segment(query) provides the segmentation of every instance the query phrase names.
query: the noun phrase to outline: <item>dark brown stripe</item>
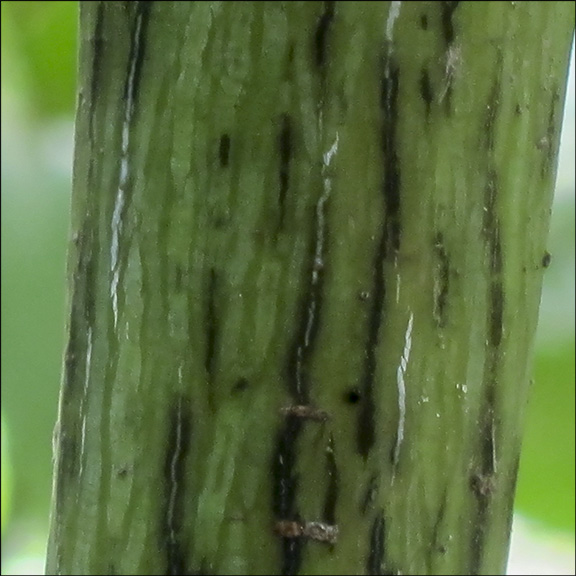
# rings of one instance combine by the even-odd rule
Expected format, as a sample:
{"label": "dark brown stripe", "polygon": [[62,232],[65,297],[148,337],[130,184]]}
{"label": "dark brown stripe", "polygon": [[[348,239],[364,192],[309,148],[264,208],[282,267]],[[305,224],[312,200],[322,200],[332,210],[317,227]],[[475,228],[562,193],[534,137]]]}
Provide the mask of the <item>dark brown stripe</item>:
{"label": "dark brown stripe", "polygon": [[280,161],[279,172],[279,195],[278,199],[279,217],[279,229],[283,229],[285,218],[285,205],[290,183],[290,164],[293,153],[293,137],[290,117],[285,113],[281,119],[281,126],[278,139],[279,157]]}
{"label": "dark brown stripe", "polygon": [[428,18],[426,14],[422,14],[420,18],[420,25],[421,29],[425,31],[428,30]]}
{"label": "dark brown stripe", "polygon": [[339,491],[339,476],[335,454],[334,440],[331,433],[326,452],[326,474],[328,478],[327,487],[324,504],[323,519],[326,524],[332,525],[336,525],[336,509]]}
{"label": "dark brown stripe", "polygon": [[172,576],[186,574],[187,552],[190,544],[189,539],[184,537],[183,530],[184,509],[186,504],[186,463],[190,450],[192,431],[192,416],[190,400],[183,396],[178,396],[173,402],[168,415],[168,435],[164,462],[163,477],[165,496],[161,514],[160,533],[167,566],[165,574]]}
{"label": "dark brown stripe", "polygon": [[326,59],[328,33],[334,17],[335,1],[325,1],[323,4],[323,12],[319,19],[315,30],[314,39],[314,59],[316,66],[322,70],[324,67]]}

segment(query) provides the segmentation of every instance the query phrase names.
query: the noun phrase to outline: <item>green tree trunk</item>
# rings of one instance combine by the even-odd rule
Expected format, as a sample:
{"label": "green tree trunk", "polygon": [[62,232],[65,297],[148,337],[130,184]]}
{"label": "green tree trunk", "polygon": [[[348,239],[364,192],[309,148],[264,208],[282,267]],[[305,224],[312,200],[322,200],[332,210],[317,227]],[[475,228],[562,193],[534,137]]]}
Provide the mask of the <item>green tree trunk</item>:
{"label": "green tree trunk", "polygon": [[504,572],[542,274],[549,261],[546,243],[574,12],[572,2],[83,2],[72,220],[70,323],[56,439],[55,483],[47,574],[492,574]]}

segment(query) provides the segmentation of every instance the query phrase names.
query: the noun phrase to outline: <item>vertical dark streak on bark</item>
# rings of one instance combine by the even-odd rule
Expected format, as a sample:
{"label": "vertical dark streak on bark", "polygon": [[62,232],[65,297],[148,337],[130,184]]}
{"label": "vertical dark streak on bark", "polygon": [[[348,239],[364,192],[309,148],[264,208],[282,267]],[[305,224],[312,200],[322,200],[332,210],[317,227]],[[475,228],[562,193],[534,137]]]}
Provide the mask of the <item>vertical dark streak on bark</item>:
{"label": "vertical dark streak on bark", "polygon": [[422,14],[420,18],[420,25],[422,30],[426,31],[428,28],[428,18],[426,14]]}
{"label": "vertical dark streak on bark", "polygon": [[423,101],[425,106],[425,111],[427,121],[430,115],[431,105],[434,97],[429,73],[427,68],[422,68],[419,83],[420,95]]}
{"label": "vertical dark streak on bark", "polygon": [[101,64],[102,60],[104,43],[103,38],[104,2],[99,1],[96,14],[96,21],[92,41],[92,55],[90,85],[90,99],[89,104],[90,108],[89,117],[89,137],[91,141],[93,137],[93,132],[95,108],[100,77]]}
{"label": "vertical dark streak on bark", "polygon": [[373,523],[370,534],[369,552],[367,566],[367,574],[372,575],[379,575],[383,574],[383,563],[385,539],[385,519],[381,510],[377,515]]}
{"label": "vertical dark streak on bark", "polygon": [[500,85],[499,72],[490,97],[487,113],[486,128],[486,144],[489,157],[488,163],[487,183],[485,189],[483,230],[488,251],[490,272],[490,312],[488,322],[489,345],[492,349],[490,356],[492,360],[490,379],[494,379],[494,372],[497,355],[497,349],[500,345],[503,332],[503,319],[504,297],[502,282],[502,249],[501,245],[499,220],[496,207],[498,188],[497,175],[493,160],[495,133],[495,123],[499,105]]}
{"label": "vertical dark streak on bark", "polygon": [[339,491],[339,475],[335,456],[334,441],[332,433],[329,438],[328,447],[326,451],[326,471],[328,478],[328,482],[325,499],[323,515],[323,521],[327,524],[332,525],[336,525],[336,509]]}
{"label": "vertical dark streak on bark", "polygon": [[368,328],[368,336],[365,348],[365,357],[362,380],[362,399],[358,415],[357,442],[358,451],[366,459],[375,441],[375,418],[374,383],[377,365],[377,351],[385,297],[384,268],[385,259],[390,256],[395,256],[399,249],[401,232],[400,221],[400,170],[397,150],[398,92],[399,71],[396,64],[388,60],[388,55],[385,64],[385,72],[382,78],[381,89],[381,103],[383,120],[382,131],[382,145],[384,172],[383,191],[383,212],[384,224],[372,266],[373,272],[372,302]]}
{"label": "vertical dark streak on bark", "polygon": [[[272,469],[272,481],[273,493],[272,497],[273,513],[278,520],[284,520],[288,519],[298,521],[299,517],[296,507],[296,494],[298,486],[298,476],[294,471],[296,460],[297,448],[296,443],[302,427],[302,420],[290,414],[285,420],[284,424],[276,439],[276,448],[273,456]],[[300,568],[303,544],[303,540],[296,538],[282,538],[282,574],[287,575],[297,574]]]}
{"label": "vertical dark streak on bark", "polygon": [[559,127],[557,120],[557,112],[560,99],[558,88],[552,89],[552,97],[550,105],[547,123],[546,136],[544,140],[546,152],[547,153],[543,155],[541,173],[541,177],[544,178],[549,175],[550,171],[556,164],[554,161],[558,151],[558,136],[557,132]]}
{"label": "vertical dark streak on bark", "polygon": [[453,19],[454,13],[460,3],[459,1],[443,1],[441,9],[441,21],[443,37],[446,45],[450,45],[453,41],[455,36],[454,25]]}
{"label": "vertical dark streak on bark", "polygon": [[192,430],[192,415],[190,401],[187,397],[179,396],[175,398],[168,415],[168,433],[163,472],[163,478],[165,494],[164,503],[161,511],[160,528],[160,534],[167,565],[166,574],[171,576],[185,574],[187,552],[190,542],[184,538],[183,531],[184,508],[186,503],[186,463],[190,450]]}
{"label": "vertical dark streak on bark", "polygon": [[322,74],[324,74],[324,67],[326,59],[328,33],[334,16],[335,1],[323,1],[324,8],[322,14],[318,20],[314,37],[314,61]]}
{"label": "vertical dark streak on bark", "polygon": [[130,90],[132,95],[134,109],[137,106],[140,86],[142,66],[146,50],[148,25],[150,12],[153,1],[148,0],[144,1],[137,1],[135,9],[136,13],[133,24],[131,36],[131,42],[124,94],[125,101],[127,101]]}
{"label": "vertical dark streak on bark", "polygon": [[230,149],[231,143],[229,134],[222,134],[219,141],[219,159],[221,167],[227,167],[229,162]]}
{"label": "vertical dark streak on bark", "polygon": [[[87,336],[93,329],[95,318],[95,303],[93,289],[95,282],[95,263],[92,252],[92,239],[91,221],[87,215],[78,234],[78,254],[76,267],[73,277],[73,288],[68,341],[65,354],[61,406],[62,412],[86,409],[83,405],[85,391],[81,387],[86,367],[86,358],[80,357],[87,348]],[[82,414],[72,423],[69,415],[60,419],[58,437],[57,483],[56,513],[61,512],[61,505],[70,489],[70,483],[77,480],[80,467],[80,457],[77,438]]]}
{"label": "vertical dark streak on bark", "polygon": [[471,479],[471,485],[476,501],[476,515],[471,543],[470,574],[481,573],[484,557],[484,549],[492,496],[495,484],[497,450],[496,439],[497,401],[496,397],[500,348],[503,334],[504,294],[502,281],[503,273],[503,262],[499,220],[497,212],[497,200],[498,186],[496,169],[494,163],[494,149],[496,122],[499,105],[501,65],[501,60],[497,67],[496,79],[488,102],[486,124],[486,149],[488,157],[487,182],[485,187],[483,232],[485,239],[490,275],[488,294],[487,342],[485,376],[483,388],[483,396],[479,419],[480,439],[478,465]]}
{"label": "vertical dark streak on bark", "polygon": [[77,431],[73,427],[60,422],[57,426],[59,425],[57,447],[56,498],[55,502],[56,506],[56,517],[61,517],[63,512],[63,505],[66,499],[66,496],[70,496],[71,489],[71,485],[78,477],[80,458],[78,451]]}
{"label": "vertical dark streak on bark", "polygon": [[[329,244],[329,232],[324,210],[327,199],[324,195],[326,189],[321,189],[314,215],[313,235],[310,244],[309,262],[303,295],[298,304],[298,322],[285,367],[285,377],[291,401],[295,406],[307,406],[310,402],[310,363],[319,330],[322,307],[323,270],[325,266],[326,248]],[[272,496],[273,514],[279,522],[301,522],[296,499],[298,485],[298,476],[295,470],[298,452],[297,445],[302,428],[303,419],[295,414],[287,413],[278,434],[272,465]],[[285,202],[290,182],[289,177],[290,162],[293,155],[293,131],[291,118],[284,114],[279,137],[280,181],[279,207],[280,213],[280,230],[285,220]],[[326,70],[326,45],[328,30],[334,11],[334,2],[324,2],[324,10],[314,34],[315,62],[319,69],[319,85],[317,109],[320,118],[323,111]],[[300,572],[305,541],[305,537],[289,537],[281,536],[282,554],[281,574],[296,576]],[[326,514],[334,515],[338,476],[334,470],[327,495]]]}
{"label": "vertical dark streak on bark", "polygon": [[428,573],[434,573],[434,559],[438,553],[442,555],[446,554],[446,548],[444,544],[440,539],[440,530],[445,519],[447,503],[447,493],[445,490],[444,492],[439,510],[433,527],[432,536],[428,552]]}
{"label": "vertical dark streak on bark", "polygon": [[218,336],[218,327],[216,306],[215,302],[217,289],[217,275],[215,270],[211,269],[209,275],[207,290],[207,299],[205,319],[206,346],[205,355],[205,368],[209,381],[213,380],[214,375],[216,343]]}
{"label": "vertical dark streak on bark", "polygon": [[[491,248],[491,269],[492,277],[490,293],[489,341],[490,345],[495,349],[500,346],[503,333],[503,321],[504,295],[501,276],[502,272],[502,250],[499,235],[499,228],[495,228],[493,232],[493,236]],[[497,356],[497,351],[493,350],[493,355]]]}
{"label": "vertical dark streak on bark", "polygon": [[362,392],[358,414],[357,439],[357,447],[359,454],[366,459],[375,441],[375,416],[374,385],[377,363],[377,349],[379,341],[380,324],[382,320],[385,295],[384,272],[384,263],[386,251],[386,235],[382,233],[379,245],[374,258],[373,267],[373,277],[372,300],[368,328],[368,339],[365,347],[363,373],[361,385]]}
{"label": "vertical dark streak on bark", "polygon": [[446,306],[448,301],[449,281],[449,262],[444,243],[443,235],[440,232],[436,234],[434,241],[434,249],[437,260],[437,266],[434,271],[438,278],[435,283],[434,316],[440,328],[446,327]]}
{"label": "vertical dark streak on bark", "polygon": [[[308,405],[310,398],[309,364],[317,336],[322,305],[322,291],[323,277],[322,270],[317,268],[315,245],[311,243],[310,267],[308,271],[309,287],[301,302],[299,323],[287,362],[286,377],[292,402],[297,405]],[[277,446],[273,459],[273,512],[278,520],[300,521],[296,505],[296,495],[298,484],[298,476],[294,473],[297,451],[297,443],[302,427],[302,420],[294,415],[288,415],[278,435]],[[300,568],[304,543],[303,538],[282,538],[283,562],[282,574],[296,575]],[[325,243],[327,244],[327,230],[324,228]]]}
{"label": "vertical dark streak on bark", "polygon": [[371,529],[370,534],[369,551],[367,559],[366,572],[369,575],[375,575],[382,576],[399,573],[390,567],[386,558],[386,551],[385,547],[386,539],[386,530],[384,514],[381,509],[376,516]]}
{"label": "vertical dark streak on bark", "polygon": [[386,246],[387,256],[395,255],[399,251],[401,235],[401,206],[400,201],[401,179],[397,137],[398,113],[399,69],[396,63],[392,61],[386,61],[386,71],[382,78],[381,103],[383,117],[382,138],[382,147],[384,171],[383,189],[385,208],[385,227],[387,238]]}
{"label": "vertical dark streak on bark", "polygon": [[[310,398],[309,364],[314,348],[320,324],[320,318],[323,305],[322,293],[323,283],[323,272],[316,261],[316,245],[311,241],[310,252],[310,262],[306,277],[310,279],[308,288],[301,301],[299,308],[299,323],[288,360],[286,368],[290,394],[295,404],[304,405],[309,404]],[[329,245],[327,222],[324,226],[324,244]],[[318,221],[314,227],[314,238],[316,238]]]}
{"label": "vertical dark streak on bark", "polygon": [[471,485],[476,501],[476,512],[473,525],[474,526],[470,552],[470,574],[481,574],[484,553],[484,547],[488,523],[488,517],[494,486],[495,462],[495,425],[494,418],[495,398],[494,389],[495,383],[492,383],[486,392],[481,411],[480,434],[480,463],[471,480]]}
{"label": "vertical dark streak on bark", "polygon": [[285,215],[285,207],[286,197],[289,189],[290,177],[290,164],[293,153],[293,137],[290,117],[285,113],[281,119],[281,127],[278,142],[280,163],[279,170],[279,195],[278,199],[279,215],[279,223],[278,227],[280,231],[284,227]]}
{"label": "vertical dark streak on bark", "polygon": [[370,479],[366,490],[361,502],[360,507],[360,512],[365,515],[372,506],[376,497],[378,489],[378,475],[373,475]]}

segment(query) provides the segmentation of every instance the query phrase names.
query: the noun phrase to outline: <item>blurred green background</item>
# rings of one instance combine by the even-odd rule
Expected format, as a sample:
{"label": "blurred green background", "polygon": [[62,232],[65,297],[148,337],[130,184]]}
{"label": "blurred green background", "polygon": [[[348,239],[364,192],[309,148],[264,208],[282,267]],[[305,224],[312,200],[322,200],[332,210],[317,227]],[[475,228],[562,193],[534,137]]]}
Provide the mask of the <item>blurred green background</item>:
{"label": "blurred green background", "polygon": [[[51,440],[56,414],[62,352],[64,345],[65,267],[71,176],[73,113],[75,93],[77,2],[1,2],[2,97],[1,166],[1,261],[2,492],[2,546],[3,574],[36,573],[44,552],[51,487]],[[564,132],[562,156],[549,245],[554,260],[546,276],[534,370],[534,377],[516,501],[519,513],[556,534],[563,534],[572,549],[575,523],[575,352],[574,307],[575,266],[574,171],[574,78]],[[18,564],[20,558],[31,558],[32,564]]]}

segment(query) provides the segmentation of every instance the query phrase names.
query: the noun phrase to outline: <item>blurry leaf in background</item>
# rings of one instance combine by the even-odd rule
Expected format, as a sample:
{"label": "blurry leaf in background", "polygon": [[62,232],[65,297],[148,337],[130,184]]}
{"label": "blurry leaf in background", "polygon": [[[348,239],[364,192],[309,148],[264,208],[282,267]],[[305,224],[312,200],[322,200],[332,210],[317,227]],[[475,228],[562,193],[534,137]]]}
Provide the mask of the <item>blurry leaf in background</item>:
{"label": "blurry leaf in background", "polygon": [[532,387],[521,461],[521,474],[519,478],[516,502],[517,507],[533,518],[538,518],[558,528],[575,530],[575,465],[574,452],[575,448],[574,429],[575,407],[575,391],[574,340],[567,340],[555,346],[539,351],[535,362],[534,383]]}
{"label": "blurry leaf in background", "polygon": [[11,464],[8,451],[8,445],[3,415],[2,414],[1,423],[1,467],[0,471],[1,475],[0,522],[0,530],[2,534],[4,531],[4,526],[10,510],[10,501],[12,486]]}
{"label": "blurry leaf in background", "polygon": [[29,100],[32,113],[41,117],[68,114],[73,110],[75,98],[76,43],[77,15],[78,7],[76,2],[58,1],[10,1],[1,3],[3,69],[5,49],[9,51],[7,55],[8,69],[2,72],[2,85],[6,79],[5,74],[16,76],[26,89],[26,95]]}

